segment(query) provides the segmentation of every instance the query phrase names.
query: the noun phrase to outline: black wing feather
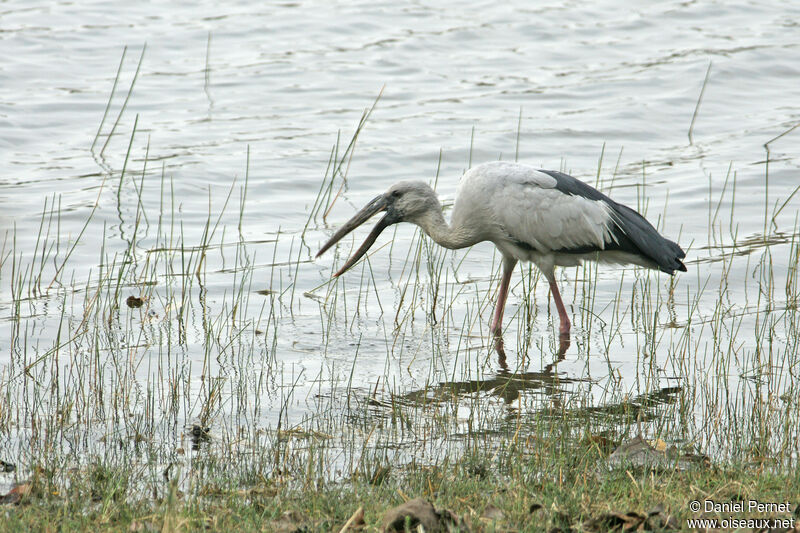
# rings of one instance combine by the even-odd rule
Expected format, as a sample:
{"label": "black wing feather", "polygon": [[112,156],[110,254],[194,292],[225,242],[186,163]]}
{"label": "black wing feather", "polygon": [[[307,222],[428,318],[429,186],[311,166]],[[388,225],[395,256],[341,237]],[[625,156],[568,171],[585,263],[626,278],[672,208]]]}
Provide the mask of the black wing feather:
{"label": "black wing feather", "polygon": [[[681,260],[685,257],[685,253],[678,244],[661,236],[649,222],[637,212],[626,206],[618,203],[591,186],[578,179],[558,171],[540,170],[556,180],[556,189],[566,194],[584,197],[593,201],[604,201],[614,210],[615,226],[611,232],[616,241],[607,244],[604,250],[616,250],[639,255],[654,262],[661,271],[672,274],[676,271],[687,271]],[[586,253],[598,250],[594,247],[582,247],[558,251],[569,253]]]}

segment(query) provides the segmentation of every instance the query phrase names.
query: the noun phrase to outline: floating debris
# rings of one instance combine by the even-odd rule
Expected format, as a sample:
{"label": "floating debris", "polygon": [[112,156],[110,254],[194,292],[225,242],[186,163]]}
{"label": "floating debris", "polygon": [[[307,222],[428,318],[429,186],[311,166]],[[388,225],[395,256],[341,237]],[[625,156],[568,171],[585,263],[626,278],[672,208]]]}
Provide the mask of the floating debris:
{"label": "floating debris", "polygon": [[126,300],[126,305],[130,308],[138,308],[142,307],[144,303],[144,299],[140,297],[135,296],[131,295]]}
{"label": "floating debris", "polygon": [[192,442],[192,449],[197,450],[201,444],[207,443],[211,441],[210,428],[206,426],[204,426],[197,424],[193,424],[189,432]]}

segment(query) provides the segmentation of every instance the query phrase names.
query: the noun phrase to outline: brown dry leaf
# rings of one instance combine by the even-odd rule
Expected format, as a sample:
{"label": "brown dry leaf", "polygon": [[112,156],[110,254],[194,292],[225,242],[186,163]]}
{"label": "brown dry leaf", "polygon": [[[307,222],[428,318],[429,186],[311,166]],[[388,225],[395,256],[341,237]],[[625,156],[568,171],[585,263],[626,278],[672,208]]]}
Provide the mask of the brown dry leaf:
{"label": "brown dry leaf", "polygon": [[412,531],[419,526],[423,527],[426,533],[433,533],[437,532],[446,533],[457,528],[461,532],[467,531],[466,526],[457,518],[455,514],[448,510],[437,511],[431,503],[425,499],[420,497],[407,502],[387,511],[384,515],[382,522],[381,531],[385,533],[403,533],[407,524]]}
{"label": "brown dry leaf", "polygon": [[655,450],[656,450],[660,452],[666,452],[669,446],[668,446],[666,442],[659,438],[656,439],[648,442]]}
{"label": "brown dry leaf", "polygon": [[0,504],[5,504],[14,505],[18,504],[31,493],[31,485],[28,483],[24,483],[16,486],[7,493],[6,495],[0,496]]}
{"label": "brown dry leaf", "polygon": [[423,498],[416,498],[387,511],[384,515],[382,523],[382,531],[388,533],[392,532],[403,533],[407,522],[412,530],[421,524],[427,532],[446,531],[441,527],[441,523],[440,517],[432,504]]}
{"label": "brown dry leaf", "polygon": [[637,513],[629,512],[624,514],[616,512],[611,512],[599,516],[599,517],[587,520],[583,525],[587,530],[600,532],[611,531],[635,531],[645,521],[646,517]]}

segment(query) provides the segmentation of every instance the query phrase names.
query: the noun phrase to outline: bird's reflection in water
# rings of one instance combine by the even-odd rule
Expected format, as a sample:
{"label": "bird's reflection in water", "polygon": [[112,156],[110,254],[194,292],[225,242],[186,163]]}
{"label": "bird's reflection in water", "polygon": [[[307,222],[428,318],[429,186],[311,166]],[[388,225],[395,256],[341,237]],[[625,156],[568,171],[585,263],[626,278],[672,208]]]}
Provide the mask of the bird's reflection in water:
{"label": "bird's reflection in water", "polygon": [[[570,344],[569,337],[562,335],[559,340],[559,347],[554,361],[546,365],[539,371],[511,372],[505,362],[505,355],[500,337],[500,349],[495,345],[501,368],[494,374],[484,379],[444,382],[404,394],[401,398],[412,403],[423,404],[435,403],[474,395],[480,393],[487,393],[502,400],[512,411],[516,411],[515,403],[524,395],[535,393],[550,399],[551,407],[563,407],[565,403],[565,396],[575,384],[592,382],[589,378],[567,376],[565,372],[557,372],[557,364],[564,360],[566,351]],[[663,412],[662,407],[674,403],[680,396],[682,387],[669,386],[656,389],[646,393],[633,396],[625,395],[617,401],[599,405],[585,405],[569,409],[573,416],[587,416],[615,424],[621,424],[632,421],[642,422],[659,416]]]}
{"label": "bird's reflection in water", "polygon": [[[483,379],[447,382],[443,382],[438,385],[405,394],[403,398],[412,402],[425,403],[434,398],[441,398],[487,392],[502,399],[505,403],[509,404],[516,401],[522,393],[536,390],[549,397],[557,397],[564,392],[564,386],[573,383],[591,381],[585,378],[568,377],[557,372],[557,364],[564,359],[565,353],[569,345],[569,340],[562,337],[559,347],[556,360],[546,365],[541,371],[511,372],[506,364],[505,353],[502,348],[502,338],[498,337],[494,341],[501,369],[493,376]],[[500,345],[498,350],[498,341]]]}
{"label": "bird's reflection in water", "polygon": [[[502,335],[498,335],[493,338],[495,352],[498,357],[498,363],[503,370],[507,371],[509,370]],[[569,333],[562,333],[559,336],[559,348],[557,354],[557,361],[546,366],[546,369],[550,368],[551,369],[554,364],[562,361],[565,357],[566,352],[570,345],[570,338]]]}

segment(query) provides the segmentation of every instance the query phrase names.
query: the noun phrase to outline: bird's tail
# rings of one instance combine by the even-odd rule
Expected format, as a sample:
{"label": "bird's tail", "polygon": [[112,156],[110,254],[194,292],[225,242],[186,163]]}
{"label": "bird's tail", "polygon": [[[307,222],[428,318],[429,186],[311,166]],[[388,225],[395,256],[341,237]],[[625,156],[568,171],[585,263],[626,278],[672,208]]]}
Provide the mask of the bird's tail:
{"label": "bird's tail", "polygon": [[638,249],[639,254],[653,261],[661,271],[672,275],[676,271],[688,271],[682,260],[687,255],[678,244],[661,236],[655,228],[643,217],[635,211],[621,204],[615,204],[616,217],[615,221],[620,229]]}

